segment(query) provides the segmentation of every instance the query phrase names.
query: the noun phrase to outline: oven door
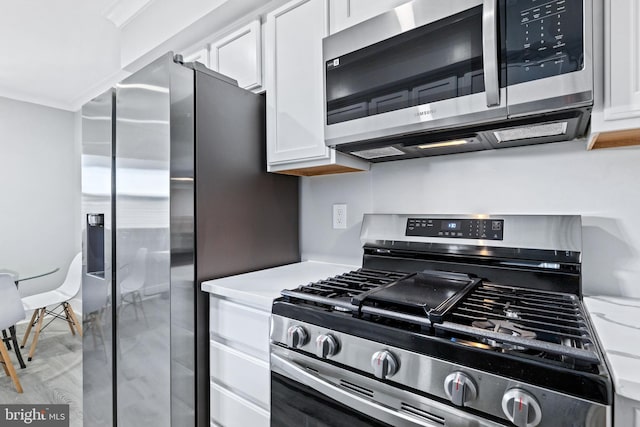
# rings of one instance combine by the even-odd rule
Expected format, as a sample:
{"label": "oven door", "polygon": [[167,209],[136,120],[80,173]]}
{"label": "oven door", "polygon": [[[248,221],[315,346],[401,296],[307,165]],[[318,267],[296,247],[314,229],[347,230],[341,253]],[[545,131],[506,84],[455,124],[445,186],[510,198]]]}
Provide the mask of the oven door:
{"label": "oven door", "polygon": [[327,145],[336,146],[347,143],[470,124],[506,118],[506,91],[501,71],[503,43],[498,35],[503,32],[504,22],[500,10],[505,3],[497,0],[452,0],[437,2],[414,0],[376,17],[323,39],[325,106],[325,138]]}
{"label": "oven door", "polygon": [[495,427],[500,425],[445,404],[377,380],[371,376],[367,376],[342,368],[321,360],[272,344],[271,349],[271,426],[296,427],[300,426],[319,427],[429,427],[455,426]]}
{"label": "oven door", "polygon": [[367,415],[343,404],[311,387],[302,384],[288,377],[272,372],[271,377],[271,393],[272,397],[271,418],[271,425],[285,427],[312,426],[353,427],[390,427],[393,425],[386,423],[382,423]]}

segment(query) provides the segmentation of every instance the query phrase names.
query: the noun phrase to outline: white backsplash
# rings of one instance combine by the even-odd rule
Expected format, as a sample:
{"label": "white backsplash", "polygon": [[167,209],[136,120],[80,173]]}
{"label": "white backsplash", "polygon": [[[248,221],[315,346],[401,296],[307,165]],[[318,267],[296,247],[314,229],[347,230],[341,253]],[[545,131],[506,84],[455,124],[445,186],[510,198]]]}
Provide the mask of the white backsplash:
{"label": "white backsplash", "polygon": [[[374,164],[369,172],[303,178],[301,188],[301,248],[303,258],[336,262],[361,263],[360,225],[363,213],[413,213],[574,214],[582,215],[583,229],[583,292],[590,295],[601,294],[640,297],[640,287],[637,283],[640,274],[640,147],[585,151],[585,141],[569,142]],[[332,230],[331,219],[333,203],[346,203],[348,207],[347,230]]]}

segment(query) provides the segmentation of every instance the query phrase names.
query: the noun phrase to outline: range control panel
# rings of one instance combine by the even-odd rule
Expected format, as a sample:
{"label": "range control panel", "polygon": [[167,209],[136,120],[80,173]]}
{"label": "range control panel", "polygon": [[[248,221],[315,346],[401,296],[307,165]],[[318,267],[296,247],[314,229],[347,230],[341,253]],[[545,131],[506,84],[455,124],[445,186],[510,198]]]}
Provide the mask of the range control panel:
{"label": "range control panel", "polygon": [[503,240],[504,224],[504,220],[500,219],[450,219],[412,218],[407,219],[406,236],[434,237],[449,238],[479,239],[488,240]]}

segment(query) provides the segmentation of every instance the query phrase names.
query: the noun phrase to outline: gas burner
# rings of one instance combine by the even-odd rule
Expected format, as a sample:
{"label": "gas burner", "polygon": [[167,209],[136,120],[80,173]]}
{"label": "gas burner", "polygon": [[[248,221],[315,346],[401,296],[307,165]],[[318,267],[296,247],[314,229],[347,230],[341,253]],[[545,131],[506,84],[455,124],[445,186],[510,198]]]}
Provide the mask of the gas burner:
{"label": "gas burner", "polygon": [[[516,336],[528,339],[536,339],[537,336],[534,332],[526,330],[520,325],[507,320],[492,319],[488,319],[485,321],[473,321],[471,325],[477,328],[488,330],[512,336]],[[525,347],[506,343],[502,343],[491,339],[486,338],[482,340],[493,347],[508,350],[522,351],[527,350]]]}
{"label": "gas burner", "polygon": [[512,319],[520,319],[520,313],[510,308],[505,308],[504,313],[507,318]]}

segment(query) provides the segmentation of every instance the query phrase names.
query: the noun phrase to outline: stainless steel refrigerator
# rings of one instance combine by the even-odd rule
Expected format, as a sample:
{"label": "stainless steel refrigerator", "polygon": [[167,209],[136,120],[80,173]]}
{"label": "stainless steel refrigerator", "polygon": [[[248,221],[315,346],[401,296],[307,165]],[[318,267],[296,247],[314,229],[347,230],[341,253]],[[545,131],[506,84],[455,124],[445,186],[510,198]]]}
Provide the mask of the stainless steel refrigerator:
{"label": "stainless steel refrigerator", "polygon": [[266,173],[265,151],[265,97],[238,88],[234,81],[196,64],[181,64],[170,52],[82,107],[82,204],[84,224],[83,319],[86,329],[83,346],[84,426],[172,426],[181,427],[209,425],[209,298],[199,287],[202,281],[298,261],[298,182],[296,177]]}

